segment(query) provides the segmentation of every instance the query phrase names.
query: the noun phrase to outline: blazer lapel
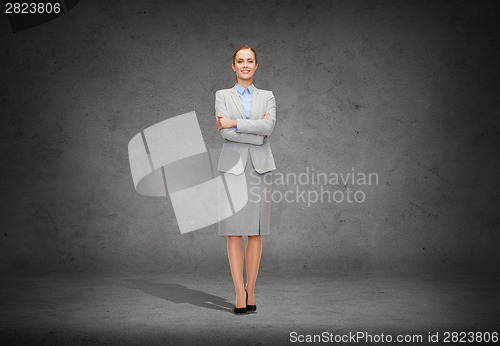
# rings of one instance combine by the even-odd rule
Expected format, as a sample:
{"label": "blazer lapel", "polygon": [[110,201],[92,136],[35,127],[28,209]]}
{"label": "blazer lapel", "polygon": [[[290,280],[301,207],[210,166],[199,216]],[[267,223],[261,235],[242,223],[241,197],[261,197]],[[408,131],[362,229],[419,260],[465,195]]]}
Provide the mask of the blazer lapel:
{"label": "blazer lapel", "polygon": [[257,111],[259,108],[260,99],[259,94],[259,89],[257,89],[254,85],[254,89],[252,95],[252,103],[251,118],[253,119],[257,119],[259,115],[258,116]]}
{"label": "blazer lapel", "polygon": [[[245,119],[245,113],[237,92],[236,85],[232,88],[231,96],[240,114],[240,118]],[[253,107],[252,108],[253,110]]]}

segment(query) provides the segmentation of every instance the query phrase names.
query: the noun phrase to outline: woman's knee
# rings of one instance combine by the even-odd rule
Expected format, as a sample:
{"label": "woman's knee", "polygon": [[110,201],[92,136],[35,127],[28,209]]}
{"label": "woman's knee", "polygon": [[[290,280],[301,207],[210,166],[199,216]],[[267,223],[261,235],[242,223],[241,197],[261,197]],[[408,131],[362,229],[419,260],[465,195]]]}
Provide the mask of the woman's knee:
{"label": "woman's knee", "polygon": [[242,240],[242,236],[228,236],[227,238],[228,242],[242,241],[240,240]]}

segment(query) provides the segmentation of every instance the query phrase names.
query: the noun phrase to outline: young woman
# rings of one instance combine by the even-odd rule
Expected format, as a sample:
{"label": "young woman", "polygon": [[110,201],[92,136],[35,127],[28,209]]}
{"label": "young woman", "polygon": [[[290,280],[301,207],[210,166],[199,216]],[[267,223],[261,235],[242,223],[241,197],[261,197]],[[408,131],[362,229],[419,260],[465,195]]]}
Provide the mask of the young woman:
{"label": "young woman", "polygon": [[[261,235],[270,234],[270,211],[272,179],[272,170],[276,169],[268,137],[273,131],[276,120],[276,104],[273,92],[256,88],[253,84],[253,76],[258,67],[256,52],[247,45],[236,48],[232,56],[232,67],[236,74],[236,83],[234,87],[217,91],[215,105],[218,129],[224,140],[218,164],[218,171],[223,173],[225,183],[232,196],[249,196],[245,206],[229,217],[219,222],[219,234],[227,236],[227,250],[236,296],[234,312],[238,314],[256,310],[254,291],[262,252],[262,242]],[[242,236],[248,236],[246,250],[243,249]],[[245,256],[246,258],[246,286],[244,282],[243,273]],[[236,165],[235,156],[241,160],[240,165]]]}

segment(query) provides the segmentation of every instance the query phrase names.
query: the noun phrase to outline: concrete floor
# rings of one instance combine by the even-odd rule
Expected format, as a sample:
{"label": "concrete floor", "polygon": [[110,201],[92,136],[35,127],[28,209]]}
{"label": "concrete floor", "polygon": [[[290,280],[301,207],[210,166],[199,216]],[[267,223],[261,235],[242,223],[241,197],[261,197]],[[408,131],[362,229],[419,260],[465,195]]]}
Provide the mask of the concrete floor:
{"label": "concrete floor", "polygon": [[[257,313],[233,316],[234,293],[229,273],[140,274],[86,275],[3,276],[0,290],[1,308],[0,315],[2,344],[106,344],[117,345],[142,343],[168,345],[191,344],[230,344],[239,345],[300,344],[291,342],[290,333],[306,334],[333,333],[337,335],[367,331],[374,338],[381,335],[413,334],[420,335],[427,341],[427,332],[439,332],[441,342],[445,331],[499,331],[499,282],[497,277],[473,276],[461,274],[432,275],[384,274],[367,273],[343,274],[305,272],[299,275],[280,276],[262,271],[259,275],[256,293]],[[367,340],[360,339],[357,344],[364,344]]]}

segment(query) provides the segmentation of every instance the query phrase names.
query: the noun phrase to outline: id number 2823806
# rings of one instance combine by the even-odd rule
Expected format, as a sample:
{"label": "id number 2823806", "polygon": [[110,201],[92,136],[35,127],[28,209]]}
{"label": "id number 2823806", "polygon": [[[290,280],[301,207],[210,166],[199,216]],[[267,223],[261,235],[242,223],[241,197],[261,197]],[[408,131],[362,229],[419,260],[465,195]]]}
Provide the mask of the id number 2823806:
{"label": "id number 2823806", "polygon": [[35,3],[35,2],[30,3],[28,2],[5,2],[5,13],[8,14],[50,14],[54,13],[57,14],[61,12],[61,4],[58,2],[51,3],[49,2],[44,3],[40,2]]}

